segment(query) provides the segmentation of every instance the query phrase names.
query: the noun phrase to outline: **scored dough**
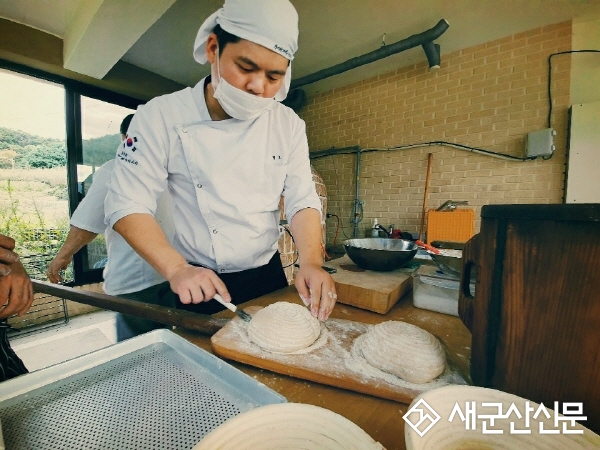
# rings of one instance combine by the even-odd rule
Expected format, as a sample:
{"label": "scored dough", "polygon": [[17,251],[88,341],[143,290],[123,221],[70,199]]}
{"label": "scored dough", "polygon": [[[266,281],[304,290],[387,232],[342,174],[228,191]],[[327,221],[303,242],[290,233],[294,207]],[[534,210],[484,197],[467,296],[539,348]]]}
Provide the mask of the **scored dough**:
{"label": "scored dough", "polygon": [[412,383],[421,384],[431,381],[443,372],[446,364],[444,351],[439,341],[430,333],[420,327],[399,321],[387,321],[374,326],[366,333],[360,349],[365,359],[373,366],[381,370],[392,374]]}
{"label": "scored dough", "polygon": [[281,353],[289,353],[307,348],[315,342],[320,333],[320,322],[311,315],[307,308],[297,304],[286,302],[276,302],[258,311],[252,318],[248,326],[248,335],[255,344],[267,351]]}

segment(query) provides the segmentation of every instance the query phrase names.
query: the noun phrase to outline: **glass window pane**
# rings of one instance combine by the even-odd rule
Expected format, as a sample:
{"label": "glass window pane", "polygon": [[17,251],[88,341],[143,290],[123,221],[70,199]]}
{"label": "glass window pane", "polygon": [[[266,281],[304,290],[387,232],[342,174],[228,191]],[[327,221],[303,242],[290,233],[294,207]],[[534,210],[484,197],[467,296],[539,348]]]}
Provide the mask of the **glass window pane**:
{"label": "glass window pane", "polygon": [[[0,69],[0,233],[13,237],[17,243],[17,251],[32,278],[45,279],[46,266],[64,242],[69,228],[65,130],[65,93],[62,85]],[[72,270],[67,276],[72,276]]]}
{"label": "glass window pane", "polygon": [[[93,181],[93,174],[98,167],[115,158],[116,152],[121,143],[120,127],[121,123],[126,116],[135,112],[134,110],[99,100],[81,96],[82,161],[77,170],[79,192],[84,195]],[[106,262],[106,249],[104,236],[100,235],[87,246],[87,258],[84,258],[84,270],[102,268]],[[97,206],[103,209],[103,204]]]}

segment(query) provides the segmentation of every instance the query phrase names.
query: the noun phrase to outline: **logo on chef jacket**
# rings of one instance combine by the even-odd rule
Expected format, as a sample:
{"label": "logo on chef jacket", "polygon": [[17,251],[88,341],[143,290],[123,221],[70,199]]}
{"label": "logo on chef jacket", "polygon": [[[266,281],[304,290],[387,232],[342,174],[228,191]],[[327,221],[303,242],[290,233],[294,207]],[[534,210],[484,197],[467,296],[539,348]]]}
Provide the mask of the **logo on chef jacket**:
{"label": "logo on chef jacket", "polygon": [[138,161],[129,156],[127,152],[123,150],[116,156],[120,159],[120,160],[130,164],[137,165],[138,165]]}
{"label": "logo on chef jacket", "polygon": [[131,149],[132,152],[134,152],[138,149],[133,145],[138,142],[137,137],[131,137],[127,136],[126,140],[123,143],[123,147]]}

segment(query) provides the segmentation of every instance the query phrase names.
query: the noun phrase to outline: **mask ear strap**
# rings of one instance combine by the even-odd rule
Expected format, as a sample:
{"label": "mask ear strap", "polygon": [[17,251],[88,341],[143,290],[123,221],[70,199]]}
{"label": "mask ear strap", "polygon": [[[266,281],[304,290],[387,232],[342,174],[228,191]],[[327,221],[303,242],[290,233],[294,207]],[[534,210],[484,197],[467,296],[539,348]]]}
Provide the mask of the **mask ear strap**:
{"label": "mask ear strap", "polygon": [[279,90],[274,97],[276,101],[282,102],[287,96],[291,83],[292,61],[290,61],[284,77],[284,80]]}
{"label": "mask ear strap", "polygon": [[220,74],[220,58],[219,53],[220,55],[220,50],[218,44],[217,45],[216,52],[216,56],[217,74],[218,78],[217,83],[220,82],[221,77]]}

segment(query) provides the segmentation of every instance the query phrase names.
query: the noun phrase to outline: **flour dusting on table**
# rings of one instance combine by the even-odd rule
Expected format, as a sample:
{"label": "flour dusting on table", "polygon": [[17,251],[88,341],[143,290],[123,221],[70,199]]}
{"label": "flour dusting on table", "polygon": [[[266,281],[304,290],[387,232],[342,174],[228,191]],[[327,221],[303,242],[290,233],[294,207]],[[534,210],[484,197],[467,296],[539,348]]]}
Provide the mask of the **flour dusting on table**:
{"label": "flour dusting on table", "polygon": [[[299,378],[312,379],[310,374],[318,374],[314,381],[377,395],[381,391],[382,397],[395,399],[402,398],[411,399],[424,391],[449,384],[467,384],[456,368],[448,366],[439,377],[426,384],[416,384],[408,382],[394,375],[382,371],[370,365],[360,353],[359,340],[373,325],[339,319],[331,319],[321,323],[321,333],[313,344],[305,349],[291,353],[282,354],[265,351],[252,342],[247,331],[247,323],[238,318],[235,318],[214,336],[219,339],[219,346],[228,348],[233,355],[231,359],[236,359],[235,355],[240,355],[240,361],[252,365],[252,358],[269,361],[265,368],[292,376],[300,368]],[[250,360],[242,355],[250,356]],[[372,392],[374,386],[377,392]],[[256,364],[260,367],[258,360]]]}

